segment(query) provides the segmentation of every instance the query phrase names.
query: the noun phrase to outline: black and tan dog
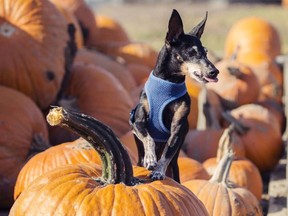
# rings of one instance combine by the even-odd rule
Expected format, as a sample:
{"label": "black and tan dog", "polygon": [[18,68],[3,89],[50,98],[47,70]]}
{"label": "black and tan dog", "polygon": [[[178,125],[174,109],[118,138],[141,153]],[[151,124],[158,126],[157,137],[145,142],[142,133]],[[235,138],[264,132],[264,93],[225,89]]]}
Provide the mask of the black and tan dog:
{"label": "black and tan dog", "polygon": [[159,54],[156,65],[149,77],[141,94],[139,104],[132,110],[130,118],[130,123],[137,145],[139,158],[138,165],[145,167],[152,171],[150,177],[154,180],[163,179],[166,175],[179,182],[179,171],[177,161],[179,152],[189,128],[187,119],[190,109],[190,98],[187,92],[185,81],[185,76],[189,76],[202,83],[213,82],[217,81],[218,70],[215,67],[207,58],[207,51],[202,45],[200,38],[203,32],[207,18],[207,12],[205,18],[187,34],[184,33],[182,20],[178,12],[174,9],[170,18],[165,43]]}

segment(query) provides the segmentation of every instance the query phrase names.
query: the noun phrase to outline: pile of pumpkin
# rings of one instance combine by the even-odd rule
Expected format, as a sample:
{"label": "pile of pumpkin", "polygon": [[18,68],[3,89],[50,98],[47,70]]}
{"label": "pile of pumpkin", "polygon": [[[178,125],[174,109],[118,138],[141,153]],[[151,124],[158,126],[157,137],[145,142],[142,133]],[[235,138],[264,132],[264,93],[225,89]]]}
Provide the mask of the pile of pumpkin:
{"label": "pile of pumpkin", "polygon": [[0,42],[3,52],[0,62],[1,107],[0,116],[0,157],[2,164],[0,168],[0,209],[11,209],[10,215],[112,215],[136,215],[180,215],[261,215],[260,201],[263,189],[261,173],[272,171],[283,153],[282,134],[286,123],[282,107],[283,77],[281,69],[275,62],[275,57],[280,54],[280,40],[276,30],[267,22],[258,18],[250,18],[242,20],[235,24],[227,36],[225,51],[225,57],[214,62],[220,71],[219,82],[202,86],[187,77],[186,82],[192,103],[189,119],[190,129],[178,160],[179,164],[181,185],[170,179],[151,182],[148,177],[149,173],[146,169],[135,166],[137,158],[137,149],[128,122],[130,112],[137,102],[139,94],[156,61],[158,52],[146,44],[131,40],[123,27],[113,18],[95,13],[83,0],[0,0]]}

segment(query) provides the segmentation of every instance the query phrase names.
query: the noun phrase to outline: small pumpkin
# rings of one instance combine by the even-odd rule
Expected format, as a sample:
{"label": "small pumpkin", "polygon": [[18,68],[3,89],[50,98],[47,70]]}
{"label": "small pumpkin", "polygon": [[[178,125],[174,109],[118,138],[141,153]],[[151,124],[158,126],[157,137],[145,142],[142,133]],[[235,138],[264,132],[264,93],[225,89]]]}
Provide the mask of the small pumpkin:
{"label": "small pumpkin", "polygon": [[[99,172],[94,166],[86,164],[74,166],[68,166],[56,169],[43,175],[33,182],[18,198],[11,209],[9,215],[38,215],[42,213],[53,215],[110,215],[117,211],[117,215],[152,215],[196,215],[208,215],[206,209],[196,196],[185,187],[168,178],[164,180],[151,182],[148,177],[149,171],[141,167],[132,168],[131,162],[125,149],[114,134],[111,129],[95,119],[80,113],[71,112],[60,107],[51,110],[47,117],[48,122],[52,125],[58,125],[67,129],[71,130],[86,139],[95,149],[99,154],[102,161],[102,174],[99,179]],[[43,203],[43,196],[46,198]]]}
{"label": "small pumpkin", "polygon": [[180,181],[181,183],[194,179],[204,179],[208,180],[210,177],[203,164],[191,158],[187,157],[178,157],[178,163],[179,169]]}
{"label": "small pumpkin", "polygon": [[230,167],[233,160],[233,154],[234,153],[230,152],[224,155],[220,161],[212,177],[208,180],[199,180],[201,179],[191,180],[183,183],[183,185],[190,189],[204,204],[210,216],[227,215],[231,216],[244,215],[257,215],[262,216],[262,211],[258,201],[254,195],[247,189],[236,185],[231,182],[229,182],[228,177],[230,171]]}
{"label": "small pumpkin", "polygon": [[[228,178],[239,186],[246,188],[253,193],[256,198],[260,201],[262,197],[263,188],[263,184],[261,175],[257,167],[249,160],[242,156],[234,156],[230,169]],[[216,157],[210,158],[203,162],[203,165],[210,175],[213,175],[216,169],[217,165],[220,161],[223,156],[233,149],[233,133],[237,133],[234,125],[233,124],[226,128],[222,138],[219,142],[219,145]]]}

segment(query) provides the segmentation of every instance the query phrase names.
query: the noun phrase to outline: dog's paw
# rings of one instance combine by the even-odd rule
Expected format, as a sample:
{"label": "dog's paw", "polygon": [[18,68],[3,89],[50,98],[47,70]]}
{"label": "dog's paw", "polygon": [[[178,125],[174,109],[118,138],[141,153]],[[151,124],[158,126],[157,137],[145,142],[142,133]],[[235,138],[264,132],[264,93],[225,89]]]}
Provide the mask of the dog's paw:
{"label": "dog's paw", "polygon": [[163,180],[165,178],[165,174],[159,171],[152,171],[150,175],[150,179],[152,179],[154,181],[159,180]]}
{"label": "dog's paw", "polygon": [[148,170],[152,170],[157,166],[157,162],[156,155],[154,154],[147,154],[144,156],[144,160],[143,163],[144,167],[148,169]]}

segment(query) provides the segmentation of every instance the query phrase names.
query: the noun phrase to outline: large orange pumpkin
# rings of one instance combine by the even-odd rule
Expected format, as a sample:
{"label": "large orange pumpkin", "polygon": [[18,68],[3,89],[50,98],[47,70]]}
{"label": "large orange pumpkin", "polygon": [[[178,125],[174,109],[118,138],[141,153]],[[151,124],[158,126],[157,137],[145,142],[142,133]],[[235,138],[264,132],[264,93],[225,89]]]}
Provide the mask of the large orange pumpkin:
{"label": "large orange pumpkin", "polygon": [[13,0],[9,1],[2,1],[0,5],[0,44],[1,48],[0,71],[0,84],[19,90],[34,100],[38,106],[45,110],[55,99],[60,88],[65,71],[66,64],[66,60],[70,60],[70,53],[66,51],[69,38],[67,31],[67,22],[61,14],[49,0]]}
{"label": "large orange pumpkin", "polygon": [[[53,146],[42,152],[32,157],[23,167],[18,175],[14,191],[14,200],[21,194],[24,189],[28,187],[31,182],[32,182],[38,177],[49,171],[66,165],[73,164],[89,163],[96,164],[101,166],[101,160],[98,154],[88,142],[81,137],[71,142],[68,142]],[[127,148],[130,157],[133,164],[136,164],[136,159],[131,150]]]}
{"label": "large orange pumpkin", "polygon": [[111,215],[116,214],[120,216],[146,215],[184,215],[195,216],[208,215],[206,209],[196,196],[183,186],[168,178],[164,180],[151,182],[148,177],[149,171],[141,167],[136,167],[133,169],[127,153],[118,139],[110,129],[97,120],[83,114],[70,112],[61,108],[56,108],[51,111],[47,117],[48,121],[51,125],[59,125],[77,133],[91,143],[100,156],[102,161],[102,174],[99,179],[99,172],[94,166],[90,165],[67,166],[54,170],[43,175],[33,182],[19,197],[15,202],[11,210],[9,215],[30,215],[30,216],[42,214],[57,215]]}
{"label": "large orange pumpkin", "polygon": [[247,215],[262,216],[262,211],[258,201],[254,195],[247,189],[236,185],[232,182],[229,182],[228,177],[230,171],[230,167],[233,159],[233,153],[228,153],[221,159],[213,175],[210,180],[191,180],[183,183],[183,185],[190,189],[204,204],[210,216],[228,215],[230,216]]}
{"label": "large orange pumpkin", "polygon": [[[128,93],[117,79],[110,73],[106,70],[100,67],[97,67],[91,64],[86,64],[78,62],[79,63],[74,64],[71,71],[70,78],[59,104],[68,109],[76,110],[83,113],[90,115],[100,120],[112,128],[115,133],[120,136],[130,130],[129,122],[128,121],[130,112],[132,108],[132,101]],[[51,144],[53,145],[74,140],[75,136],[67,131],[60,128],[49,127]],[[59,134],[59,130],[61,130],[62,135]]]}
{"label": "large orange pumpkin", "polygon": [[281,41],[278,32],[274,26],[270,23],[263,19],[259,17],[245,17],[233,24],[228,33],[225,42],[225,57],[230,57],[234,53],[236,49],[240,48],[240,52],[250,52],[250,51],[268,54],[273,60],[277,55],[281,54]]}
{"label": "large orange pumpkin", "polygon": [[0,200],[0,209],[9,208],[13,202],[13,191],[17,176],[20,170],[30,157],[42,150],[47,148],[46,144],[48,143],[48,132],[46,123],[41,111],[32,100],[22,93],[8,87],[0,86],[0,131],[0,161],[2,165],[0,168],[0,189],[1,193]]}

